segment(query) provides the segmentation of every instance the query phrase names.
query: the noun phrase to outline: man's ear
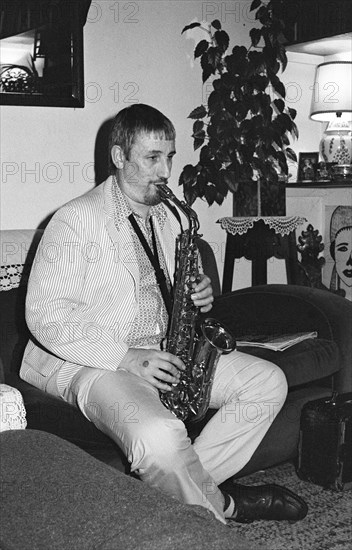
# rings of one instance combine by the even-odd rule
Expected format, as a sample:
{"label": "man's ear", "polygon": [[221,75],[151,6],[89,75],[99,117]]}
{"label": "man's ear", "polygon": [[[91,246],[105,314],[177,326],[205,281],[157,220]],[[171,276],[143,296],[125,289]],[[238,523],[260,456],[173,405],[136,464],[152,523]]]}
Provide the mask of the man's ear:
{"label": "man's ear", "polygon": [[124,167],[125,159],[126,161],[125,156],[123,151],[121,147],[117,145],[114,145],[111,150],[111,158],[113,163],[116,167],[117,169],[121,169]]}

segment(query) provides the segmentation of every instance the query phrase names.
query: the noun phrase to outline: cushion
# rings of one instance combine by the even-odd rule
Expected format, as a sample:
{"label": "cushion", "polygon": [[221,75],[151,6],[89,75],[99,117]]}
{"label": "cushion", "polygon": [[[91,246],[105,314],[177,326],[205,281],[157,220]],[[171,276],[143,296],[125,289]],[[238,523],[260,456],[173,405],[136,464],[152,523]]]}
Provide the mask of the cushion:
{"label": "cushion", "polygon": [[128,470],[129,466],[124,455],[118,446],[107,436],[99,430],[76,408],[61,399],[46,393],[22,380],[17,377],[17,381],[12,377],[10,379],[13,385],[19,389],[23,397],[24,403],[26,409],[27,423],[28,428],[48,432],[56,435],[74,444],[83,449],[90,454],[99,458],[109,463],[119,470],[124,471]]}
{"label": "cushion", "polygon": [[251,346],[238,348],[239,350],[273,362],[281,368],[286,376],[289,388],[291,388],[328,377],[339,370],[339,351],[336,343],[330,340],[316,338],[303,341],[291,347],[284,351],[277,351]]}
{"label": "cushion", "polygon": [[1,462],[1,485],[3,489],[0,504],[2,527],[0,531],[0,548],[35,548],[39,550],[86,549],[115,550],[120,547],[126,550],[173,550],[190,548],[194,550],[250,550],[257,546],[245,540],[219,521],[203,507],[186,505],[143,483],[121,473],[94,459],[76,447],[52,435],[33,430],[3,432],[0,436]]}

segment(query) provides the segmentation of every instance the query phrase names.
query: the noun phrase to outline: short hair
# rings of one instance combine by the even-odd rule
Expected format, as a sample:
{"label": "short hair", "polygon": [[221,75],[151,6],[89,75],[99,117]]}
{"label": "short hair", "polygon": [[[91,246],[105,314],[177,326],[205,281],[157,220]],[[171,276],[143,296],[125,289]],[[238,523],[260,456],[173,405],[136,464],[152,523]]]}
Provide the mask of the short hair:
{"label": "short hair", "polygon": [[161,139],[171,140],[175,139],[176,132],[172,122],[166,116],[156,109],[148,105],[142,104],[134,104],[121,110],[116,116],[113,121],[110,133],[109,140],[110,173],[114,173],[116,169],[111,159],[111,150],[114,145],[119,145],[128,160],[130,151],[137,135],[145,133],[150,134],[154,134]]}

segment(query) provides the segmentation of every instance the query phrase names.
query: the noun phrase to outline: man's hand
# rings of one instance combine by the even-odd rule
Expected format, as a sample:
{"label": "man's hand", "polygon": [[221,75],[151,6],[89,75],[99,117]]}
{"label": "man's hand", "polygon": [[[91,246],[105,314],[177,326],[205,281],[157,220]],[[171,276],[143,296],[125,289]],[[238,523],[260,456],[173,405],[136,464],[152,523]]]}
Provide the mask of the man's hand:
{"label": "man's hand", "polygon": [[151,349],[137,348],[130,348],[119,365],[119,367],[125,370],[143,378],[156,388],[162,391],[167,391],[171,389],[173,384],[177,384],[180,379],[180,372],[186,368],[183,363],[179,358],[168,352]]}
{"label": "man's hand", "polygon": [[205,313],[211,310],[212,306],[212,302],[214,301],[213,292],[210,278],[201,273],[199,282],[194,284],[194,292],[191,297],[195,305],[199,307],[201,312]]}

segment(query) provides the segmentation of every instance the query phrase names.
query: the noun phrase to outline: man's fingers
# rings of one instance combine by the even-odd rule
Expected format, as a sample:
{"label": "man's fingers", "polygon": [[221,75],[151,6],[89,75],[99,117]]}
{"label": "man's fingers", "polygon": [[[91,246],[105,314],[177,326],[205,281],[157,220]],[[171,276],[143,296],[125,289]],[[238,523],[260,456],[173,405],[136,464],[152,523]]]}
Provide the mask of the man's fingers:
{"label": "man's fingers", "polygon": [[209,305],[201,307],[200,310],[203,313],[208,313],[212,308],[212,304],[209,304]]}
{"label": "man's fingers", "polygon": [[180,372],[173,364],[166,361],[165,358],[161,359],[157,358],[155,361],[143,360],[142,367],[143,367],[142,374],[146,379],[155,378],[163,382],[173,384],[178,383],[180,376]]}
{"label": "man's fingers", "polygon": [[185,366],[181,359],[180,359],[174,355],[168,352],[162,352],[162,354],[161,361],[166,365],[171,367],[166,369],[166,370],[171,371],[173,371],[173,368],[177,367],[175,371],[175,375],[179,370],[184,370]]}

